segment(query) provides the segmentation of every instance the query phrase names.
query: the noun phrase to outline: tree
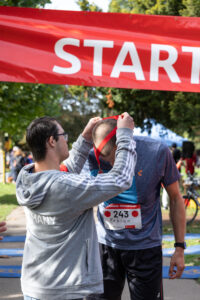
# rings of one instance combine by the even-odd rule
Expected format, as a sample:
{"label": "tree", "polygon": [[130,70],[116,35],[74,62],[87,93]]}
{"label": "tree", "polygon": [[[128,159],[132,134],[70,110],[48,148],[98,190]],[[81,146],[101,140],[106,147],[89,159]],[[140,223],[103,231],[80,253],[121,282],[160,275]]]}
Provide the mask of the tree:
{"label": "tree", "polygon": [[0,83],[0,124],[1,132],[7,132],[12,139],[12,140],[16,142],[20,140],[24,133],[27,126],[34,118],[46,115],[56,116],[60,115],[60,100],[62,96],[63,98],[64,87],[60,86],[39,84],[32,84],[10,83]]}
{"label": "tree", "polygon": [[[106,95],[109,94],[113,102],[112,112],[119,113],[127,110],[134,118],[137,125],[143,127],[143,120],[153,118],[158,122],[175,131],[179,134],[183,134],[186,130],[190,136],[194,136],[196,131],[199,127],[200,111],[200,93],[190,93],[176,92],[143,90],[106,88],[96,88],[96,94],[102,93],[102,104],[108,108]],[[200,11],[199,0],[117,0],[111,0],[109,7],[109,12],[135,13],[140,14],[190,16],[200,16]],[[88,1],[83,0],[79,2],[84,2],[86,6]],[[81,8],[84,9],[83,5]]]}
{"label": "tree", "polygon": [[97,98],[93,98],[93,91],[91,88],[80,86],[70,86],[66,88],[64,96],[62,100],[62,111],[60,119],[61,124],[65,131],[65,132],[69,133],[69,142],[70,144],[76,140],[78,136],[85,126],[90,118],[97,115],[99,112],[99,101]]}
{"label": "tree", "polygon": [[93,3],[91,4],[86,0],[79,0],[75,2],[79,5],[79,6],[82,11],[97,11],[101,12],[103,10],[97,6]]}
{"label": "tree", "polygon": [[[0,87],[0,148],[2,148],[3,140],[4,133],[7,132],[12,138],[15,142],[19,140],[24,134],[25,129],[32,119],[45,115],[54,115],[58,116],[60,113],[60,100],[63,95],[65,87],[56,85],[33,84],[13,83],[1,82]],[[0,6],[12,6],[35,7],[43,7],[46,3],[50,3],[50,0],[0,0]]]}
{"label": "tree", "polygon": [[25,7],[31,7],[35,8],[40,7],[44,7],[45,4],[50,3],[51,3],[51,0],[0,0],[0,6],[8,6]]}

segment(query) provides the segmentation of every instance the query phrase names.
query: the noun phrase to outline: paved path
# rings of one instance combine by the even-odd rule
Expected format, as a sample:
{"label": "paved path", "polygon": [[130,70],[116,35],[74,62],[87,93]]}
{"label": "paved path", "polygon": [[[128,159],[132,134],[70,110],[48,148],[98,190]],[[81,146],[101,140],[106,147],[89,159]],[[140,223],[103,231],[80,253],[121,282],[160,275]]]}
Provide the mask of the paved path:
{"label": "paved path", "polygon": [[[0,278],[0,300],[23,300],[22,291],[21,293],[20,279],[18,278]],[[5,235],[25,235],[26,229],[25,218],[23,210],[21,207],[17,207],[7,218],[7,227],[8,229]],[[21,257],[9,257],[7,258],[0,258],[0,265],[19,265],[23,262]],[[23,248],[23,243],[1,243],[0,246],[2,248]]]}
{"label": "paved path", "polygon": [[[182,279],[172,280],[164,279],[164,288],[165,300],[200,300],[200,286],[195,280],[187,279]],[[16,278],[0,278],[0,300],[23,300],[20,285],[20,279]],[[8,230],[5,235],[25,235],[26,228],[25,222],[25,218],[24,213],[22,208],[19,207],[11,213],[7,219],[7,224]],[[22,260],[20,257],[15,257],[11,258],[0,258],[0,265],[20,265]],[[23,243],[1,243],[0,246],[2,248],[23,248]],[[130,300],[129,292],[126,284],[123,294],[122,300]],[[170,258],[164,258],[164,265],[169,265]]]}

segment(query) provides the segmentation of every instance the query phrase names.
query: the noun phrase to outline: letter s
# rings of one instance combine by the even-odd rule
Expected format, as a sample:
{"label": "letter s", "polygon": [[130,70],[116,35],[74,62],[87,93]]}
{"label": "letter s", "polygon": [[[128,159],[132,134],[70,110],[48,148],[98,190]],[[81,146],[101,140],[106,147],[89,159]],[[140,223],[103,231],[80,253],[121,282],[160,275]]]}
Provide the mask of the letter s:
{"label": "letter s", "polygon": [[71,63],[72,65],[72,66],[67,68],[61,67],[55,65],[53,68],[53,72],[59,73],[62,74],[74,74],[78,72],[81,68],[81,63],[79,59],[75,56],[69,53],[64,51],[63,48],[64,46],[69,45],[80,47],[80,42],[78,39],[68,38],[63,38],[59,40],[58,40],[55,45],[55,52],[58,57],[62,59]]}

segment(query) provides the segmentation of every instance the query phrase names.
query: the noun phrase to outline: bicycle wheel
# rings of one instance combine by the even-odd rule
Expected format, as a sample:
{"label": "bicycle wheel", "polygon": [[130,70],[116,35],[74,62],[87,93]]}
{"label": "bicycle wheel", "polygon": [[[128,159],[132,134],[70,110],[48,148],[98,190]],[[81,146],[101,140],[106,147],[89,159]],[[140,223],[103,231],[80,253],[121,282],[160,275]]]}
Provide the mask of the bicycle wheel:
{"label": "bicycle wheel", "polygon": [[189,224],[193,222],[197,215],[198,211],[198,204],[196,200],[190,197],[190,198],[186,195],[183,196],[183,197],[185,205],[186,219],[186,223]]}

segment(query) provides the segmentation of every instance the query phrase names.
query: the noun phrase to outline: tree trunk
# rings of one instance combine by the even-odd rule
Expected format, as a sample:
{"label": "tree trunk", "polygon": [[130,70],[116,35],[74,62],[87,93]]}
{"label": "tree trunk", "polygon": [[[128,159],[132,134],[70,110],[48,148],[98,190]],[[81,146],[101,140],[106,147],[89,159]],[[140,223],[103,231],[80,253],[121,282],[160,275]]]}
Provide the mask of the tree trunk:
{"label": "tree trunk", "polygon": [[5,183],[6,183],[5,168],[5,158],[4,143],[4,136],[1,132],[0,135],[0,182]]}

